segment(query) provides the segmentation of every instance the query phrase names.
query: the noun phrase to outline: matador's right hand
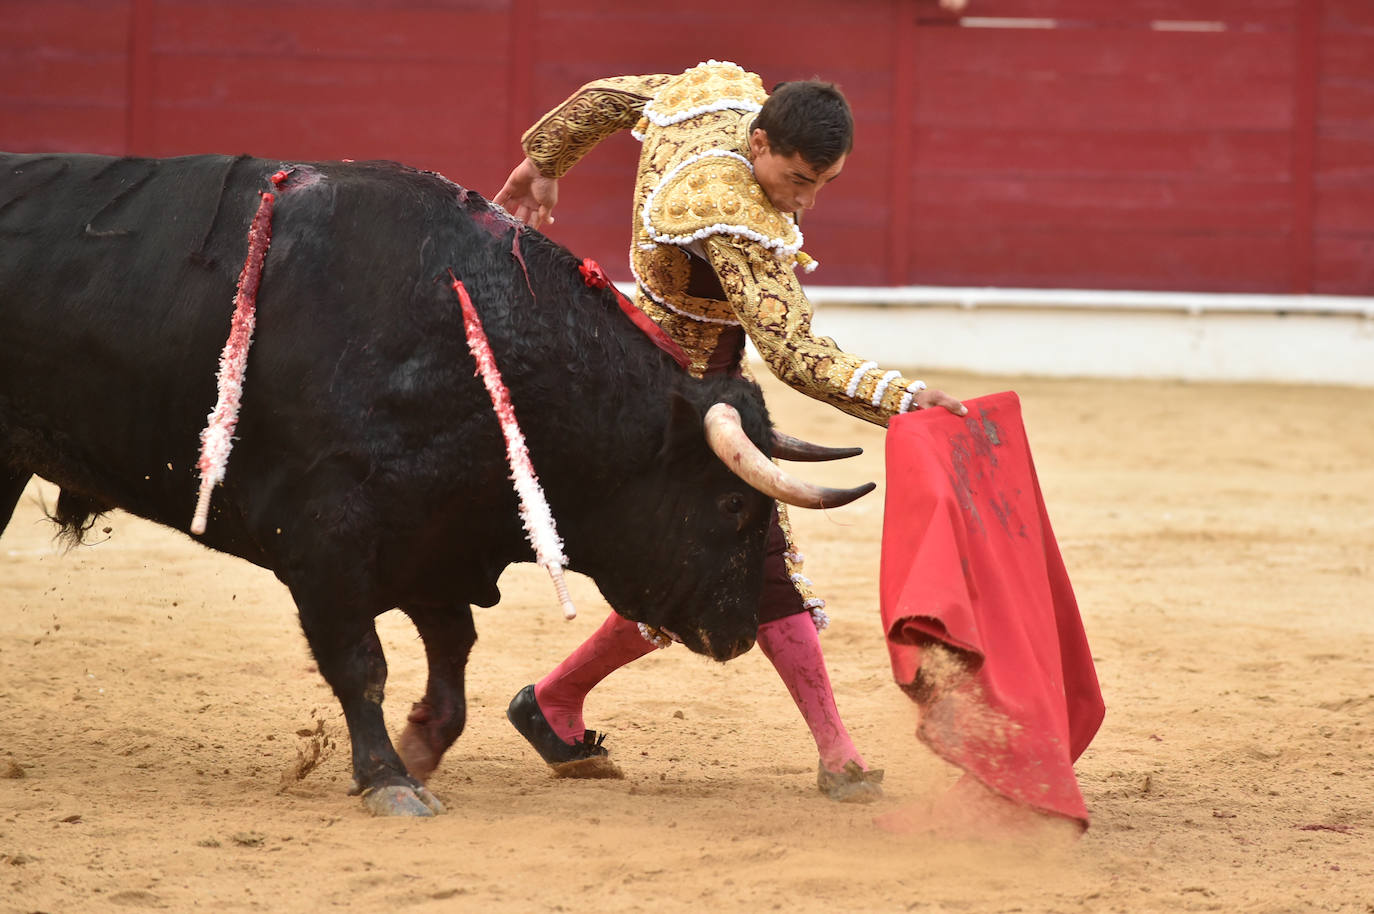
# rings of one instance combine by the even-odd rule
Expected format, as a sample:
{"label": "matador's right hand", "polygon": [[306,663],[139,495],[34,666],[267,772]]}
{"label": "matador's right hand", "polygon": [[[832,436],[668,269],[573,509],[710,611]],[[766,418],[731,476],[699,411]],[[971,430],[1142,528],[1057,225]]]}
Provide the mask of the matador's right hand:
{"label": "matador's right hand", "polygon": [[510,174],[493,201],[503,207],[518,220],[536,229],[545,224],[554,224],[552,212],[558,200],[558,180],[541,174],[532,160],[526,157]]}

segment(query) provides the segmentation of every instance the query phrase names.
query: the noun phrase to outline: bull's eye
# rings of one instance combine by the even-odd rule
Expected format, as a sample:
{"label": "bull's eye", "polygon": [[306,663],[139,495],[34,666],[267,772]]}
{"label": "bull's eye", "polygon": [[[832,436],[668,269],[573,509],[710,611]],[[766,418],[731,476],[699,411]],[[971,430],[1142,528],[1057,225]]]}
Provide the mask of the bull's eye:
{"label": "bull's eye", "polygon": [[747,503],[743,495],[737,492],[732,492],[720,496],[718,500],[718,506],[722,514],[735,519],[737,529],[742,529],[744,522],[743,513],[746,509]]}

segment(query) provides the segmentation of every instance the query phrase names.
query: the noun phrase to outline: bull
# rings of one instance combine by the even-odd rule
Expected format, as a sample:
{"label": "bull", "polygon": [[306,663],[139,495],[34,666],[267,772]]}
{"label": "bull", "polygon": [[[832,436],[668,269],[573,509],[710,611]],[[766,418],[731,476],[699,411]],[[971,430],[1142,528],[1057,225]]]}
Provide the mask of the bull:
{"label": "bull", "polygon": [[[317,666],[342,706],[351,741],[354,791],[375,814],[428,815],[442,807],[423,784],[465,725],[465,666],[476,637],[471,608],[499,602],[498,578],[508,564],[534,558],[522,530],[499,426],[468,349],[449,274],[463,281],[481,318],[574,569],[591,577],[615,612],[674,633],[693,651],[724,661],[752,647],[771,498],[812,506],[841,504],[871,489],[821,490],[782,474],[767,459],[776,441],[758,386],[737,377],[692,378],[624,316],[611,289],[587,286],[571,253],[440,175],[388,163],[285,163],[242,156],[196,156],[162,159],[0,153],[0,532],[34,474],[60,487],[52,517],[74,543],[101,513],[117,508],[167,526],[185,530],[195,501],[200,430],[216,397],[215,372],[261,192],[276,191],[270,243],[256,297],[257,322],[231,460],[211,503],[203,544],[269,569],[288,587]],[[373,620],[394,607],[406,612],[423,640],[429,668],[426,689],[394,746],[381,711],[387,668]],[[717,436],[703,420],[718,403],[739,413]]]}

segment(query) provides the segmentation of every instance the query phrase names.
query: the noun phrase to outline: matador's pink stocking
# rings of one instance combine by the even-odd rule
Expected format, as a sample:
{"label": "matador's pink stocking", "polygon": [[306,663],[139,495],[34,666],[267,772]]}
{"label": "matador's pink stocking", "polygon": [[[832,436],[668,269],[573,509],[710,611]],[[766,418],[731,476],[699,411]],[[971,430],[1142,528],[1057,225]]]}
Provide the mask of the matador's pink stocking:
{"label": "matador's pink stocking", "polygon": [[759,627],[757,642],[784,682],[815,739],[823,765],[830,771],[840,771],[847,761],[853,760],[862,768],[868,768],[852,741],[837,710],[817,631],[809,613],[798,613],[765,623]]}
{"label": "matador's pink stocking", "polygon": [[535,699],[558,737],[569,744],[584,737],[583,703],[588,693],[610,673],[654,650],[655,646],[642,636],[637,624],[612,612],[601,626],[581,645],[535,686]]}

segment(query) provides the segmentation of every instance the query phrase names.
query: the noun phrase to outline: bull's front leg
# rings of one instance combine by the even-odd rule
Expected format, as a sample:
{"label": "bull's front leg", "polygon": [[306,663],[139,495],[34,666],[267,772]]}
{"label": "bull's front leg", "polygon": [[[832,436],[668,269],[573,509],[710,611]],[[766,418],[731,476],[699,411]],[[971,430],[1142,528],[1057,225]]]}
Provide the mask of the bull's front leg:
{"label": "bull's front leg", "polygon": [[410,774],[423,782],[427,781],[444,753],[462,733],[466,719],[465,670],[476,636],[470,605],[458,604],[449,606],[403,607],[415,625],[425,647],[428,665],[428,678],[425,696],[411,708],[407,724],[398,740],[399,752]]}
{"label": "bull's front leg", "polygon": [[404,816],[429,816],[442,812],[442,806],[420,782],[410,776],[388,737],[382,708],[387,667],[372,615],[360,609],[345,599],[329,600],[301,593],[293,588],[304,633],[322,674],[340,702],[350,734],[354,780],[352,794],[362,794],[365,807],[375,815]]}

